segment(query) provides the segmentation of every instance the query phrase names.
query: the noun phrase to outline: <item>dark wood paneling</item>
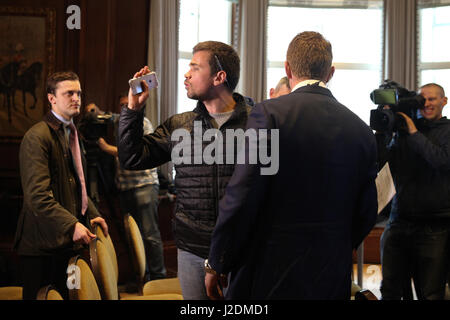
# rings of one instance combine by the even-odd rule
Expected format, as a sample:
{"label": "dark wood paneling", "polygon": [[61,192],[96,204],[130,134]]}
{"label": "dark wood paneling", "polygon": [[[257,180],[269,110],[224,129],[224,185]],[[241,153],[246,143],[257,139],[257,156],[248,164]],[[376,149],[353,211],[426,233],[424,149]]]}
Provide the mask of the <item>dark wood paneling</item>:
{"label": "dark wood paneling", "polygon": [[380,252],[380,239],[382,234],[385,228],[375,227],[369,234],[364,241],[364,262],[367,263],[375,264],[379,264],[381,263]]}
{"label": "dark wood paneling", "polygon": [[114,66],[111,76],[113,95],[108,96],[113,100],[110,102],[118,113],[119,110],[117,105],[118,95],[122,92],[128,90],[128,80],[141,68],[147,64],[147,50],[136,50],[140,47],[148,48],[148,32],[149,20],[147,17],[150,11],[150,1],[142,1],[141,5],[132,9],[129,15],[120,14],[129,10],[130,4],[128,1],[117,1],[116,10],[118,13],[115,18],[114,35],[114,45],[123,49],[114,51]]}
{"label": "dark wood paneling", "polygon": [[136,71],[146,64],[147,57],[149,1],[135,0],[131,2],[117,1],[112,0],[94,1],[83,0],[83,24],[86,28],[82,26],[81,35],[79,72],[83,87],[85,104],[92,102],[96,103],[101,109],[115,112],[119,112],[118,103],[119,94],[128,89],[128,81]]}
{"label": "dark wood paneling", "polygon": [[[384,227],[374,227],[364,240],[364,264],[381,264],[380,251],[380,239],[382,234],[384,230]],[[357,264],[357,259],[356,250],[353,253],[353,262]]]}
{"label": "dark wood paneling", "polygon": [[106,102],[107,90],[105,81],[110,62],[107,53],[109,52],[108,31],[111,26],[108,18],[108,14],[110,10],[110,1],[82,1],[83,7],[83,22],[80,34],[81,38],[79,74],[83,90],[83,104],[85,105],[91,102],[95,103],[104,109]]}

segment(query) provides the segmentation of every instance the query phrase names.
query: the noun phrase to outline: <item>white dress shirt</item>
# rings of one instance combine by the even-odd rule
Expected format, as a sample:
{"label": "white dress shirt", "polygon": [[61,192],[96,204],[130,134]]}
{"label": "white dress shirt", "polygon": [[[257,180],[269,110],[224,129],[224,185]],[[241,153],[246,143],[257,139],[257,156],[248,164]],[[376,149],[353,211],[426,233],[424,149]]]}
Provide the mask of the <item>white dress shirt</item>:
{"label": "white dress shirt", "polygon": [[302,81],[297,84],[297,85],[290,91],[293,92],[299,88],[307,85],[311,85],[314,84],[319,83],[319,86],[326,88],[327,88],[326,84],[322,81],[313,79],[308,79],[303,81]]}

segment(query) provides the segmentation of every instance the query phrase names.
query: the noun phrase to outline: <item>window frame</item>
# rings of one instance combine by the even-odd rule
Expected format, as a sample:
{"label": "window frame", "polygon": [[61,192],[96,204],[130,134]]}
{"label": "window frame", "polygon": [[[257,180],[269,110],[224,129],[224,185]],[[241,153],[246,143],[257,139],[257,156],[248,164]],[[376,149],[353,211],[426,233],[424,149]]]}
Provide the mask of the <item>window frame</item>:
{"label": "window frame", "polygon": [[[229,15],[230,19],[229,24],[229,28],[228,32],[230,45],[237,49],[239,40],[240,19],[239,18],[239,3],[233,1],[227,1],[231,3]],[[180,50],[180,46],[178,42],[177,46],[178,50],[178,57],[177,61],[179,70],[180,68],[180,60],[191,60],[193,56],[192,51],[186,51]],[[181,85],[178,80],[176,86],[176,91],[178,96],[176,109],[179,114],[184,109],[179,105],[184,99],[178,95],[178,86]],[[178,20],[178,28],[180,27],[181,15],[181,11]],[[188,0],[179,0],[181,9],[181,1],[190,1]]]}
{"label": "window frame", "polygon": [[[381,22],[380,39],[381,43],[379,55],[380,58],[378,62],[373,63],[349,62],[345,62],[333,61],[333,65],[336,71],[342,70],[351,71],[375,71],[379,74],[378,83],[380,84],[384,81],[385,65],[385,39],[384,35],[385,31],[385,8],[384,4],[379,8],[381,15]],[[265,98],[269,98],[269,88],[274,87],[277,83],[269,83],[269,70],[272,68],[280,68],[284,69],[284,61],[269,60],[269,54],[266,53],[267,60],[266,61],[266,83],[268,83],[265,94]],[[272,5],[268,2],[268,15],[270,7],[298,7],[316,9],[314,8],[329,9],[363,9],[363,8],[351,6],[345,7],[340,7],[326,6],[322,7],[318,6],[309,6],[305,5],[301,6],[295,5],[290,5],[288,1],[286,6],[278,4]],[[266,52],[268,51],[269,40],[267,35],[265,46]],[[266,28],[269,29],[268,18]],[[362,119],[368,124],[368,119]],[[368,6],[366,10],[371,10]],[[369,108],[366,112],[370,113]],[[373,105],[373,109],[377,106]],[[356,114],[361,112],[355,112]],[[376,87],[372,89],[378,88]]]}
{"label": "window frame", "polygon": [[417,35],[416,39],[417,43],[417,51],[416,55],[417,67],[417,87],[420,87],[422,75],[422,71],[435,70],[450,70],[450,60],[446,61],[426,62],[421,62],[421,52],[420,50],[422,46],[421,41],[421,20],[420,18],[421,10],[432,9],[436,9],[443,6],[450,7],[450,3],[446,4],[441,4],[438,3],[434,4],[429,4],[426,6],[418,6],[416,12],[418,24],[417,22]]}

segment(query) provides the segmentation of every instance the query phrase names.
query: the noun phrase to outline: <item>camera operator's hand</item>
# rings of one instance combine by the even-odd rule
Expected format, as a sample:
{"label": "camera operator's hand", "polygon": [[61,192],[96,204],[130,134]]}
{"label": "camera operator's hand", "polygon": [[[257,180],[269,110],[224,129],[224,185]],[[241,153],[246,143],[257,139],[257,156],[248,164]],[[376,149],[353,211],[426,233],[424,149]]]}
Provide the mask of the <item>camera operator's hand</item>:
{"label": "camera operator's hand", "polygon": [[397,114],[401,115],[405,120],[407,125],[409,134],[413,134],[417,132],[418,131],[412,119],[404,113],[402,112],[397,112]]}
{"label": "camera operator's hand", "polygon": [[109,154],[113,156],[117,156],[118,154],[118,148],[109,144],[101,137],[97,140],[97,144],[102,151]]}
{"label": "camera operator's hand", "polygon": [[[141,84],[143,91],[143,92],[139,93],[141,94],[133,95],[131,88],[129,89],[128,100],[128,108],[137,111],[141,109],[144,105],[149,96],[149,88],[146,82],[142,80]],[[151,72],[149,68],[146,66],[139,71],[140,72],[135,73],[134,78],[140,77]]]}

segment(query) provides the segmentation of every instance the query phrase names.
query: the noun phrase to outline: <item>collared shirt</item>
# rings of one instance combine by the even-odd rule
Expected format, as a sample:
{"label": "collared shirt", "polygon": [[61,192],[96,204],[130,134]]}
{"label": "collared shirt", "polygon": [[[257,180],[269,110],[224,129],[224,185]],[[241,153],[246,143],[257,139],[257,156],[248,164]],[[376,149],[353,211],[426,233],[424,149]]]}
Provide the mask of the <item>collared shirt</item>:
{"label": "collared shirt", "polygon": [[52,110],[51,111],[55,117],[59,120],[66,126],[71,125],[69,124],[73,124],[72,118],[71,120],[67,120],[65,119],[61,116]]}
{"label": "collared shirt", "polygon": [[65,134],[66,142],[69,143],[70,127],[69,127],[71,124],[74,125],[73,120],[72,118],[70,121],[69,121],[65,119],[61,116],[56,113],[52,110],[51,111],[56,118],[63,123],[64,129]]}
{"label": "collared shirt", "polygon": [[305,86],[314,84],[318,83],[318,85],[322,87],[327,88],[326,84],[322,81],[313,79],[309,79],[302,81],[297,84],[291,91],[292,92],[293,92],[299,88]]}

